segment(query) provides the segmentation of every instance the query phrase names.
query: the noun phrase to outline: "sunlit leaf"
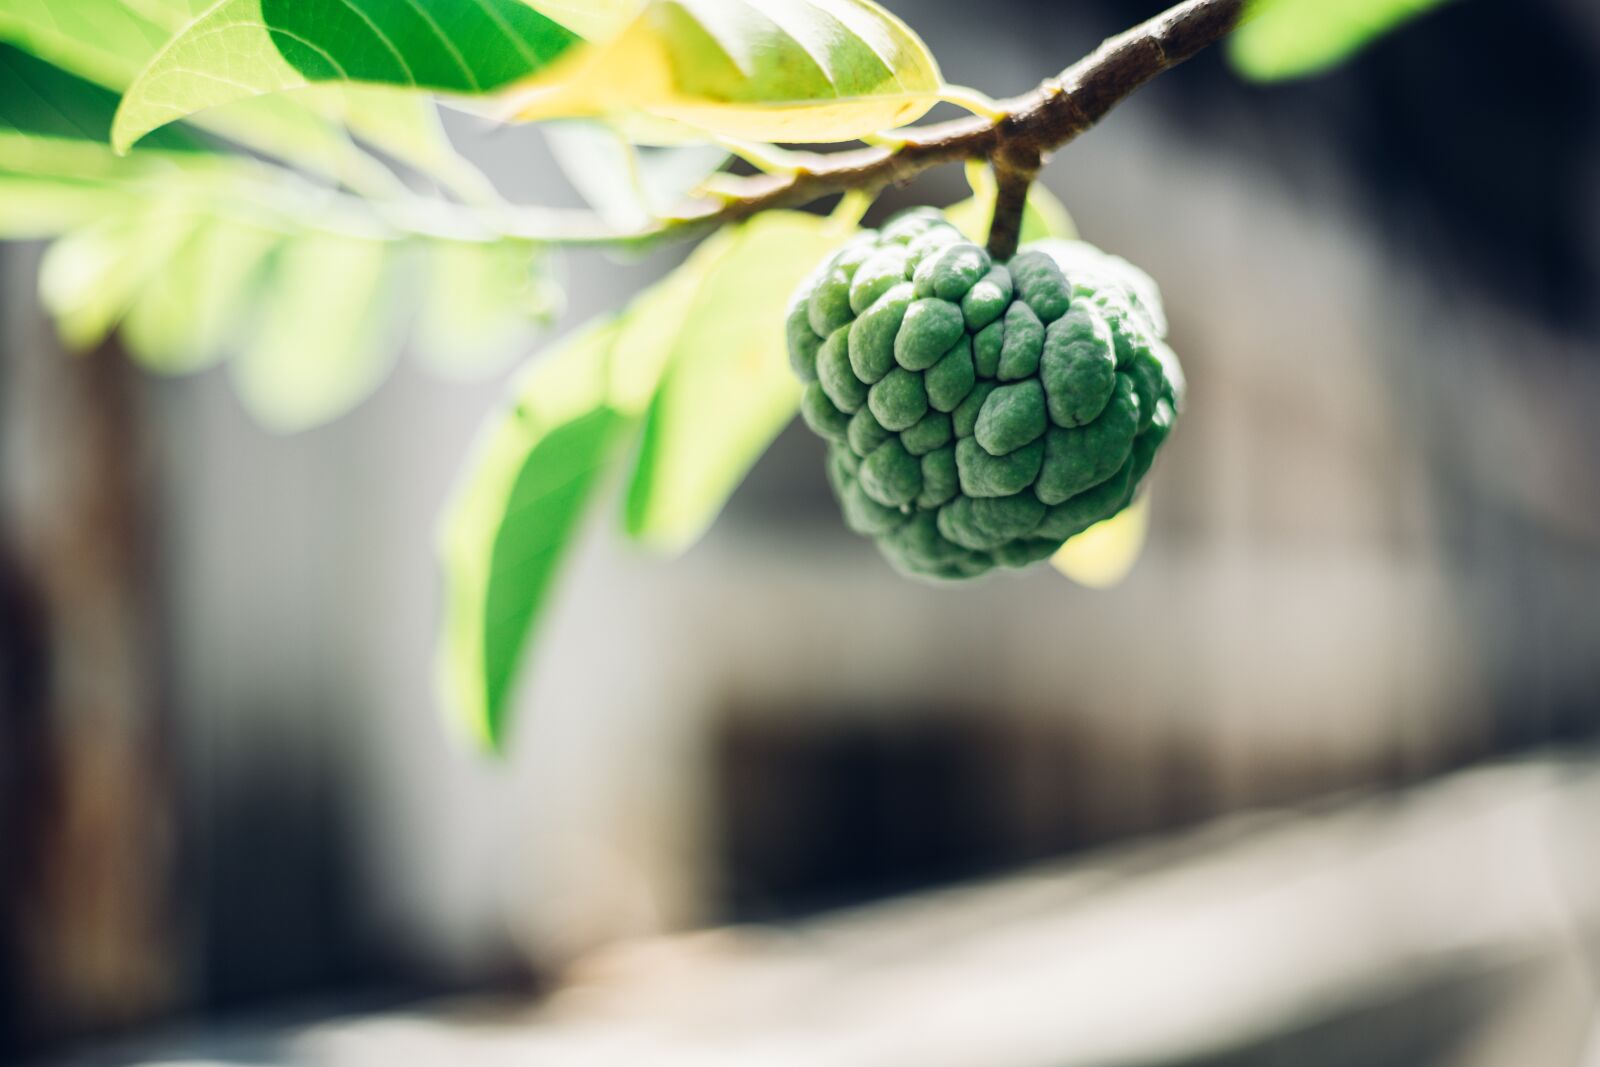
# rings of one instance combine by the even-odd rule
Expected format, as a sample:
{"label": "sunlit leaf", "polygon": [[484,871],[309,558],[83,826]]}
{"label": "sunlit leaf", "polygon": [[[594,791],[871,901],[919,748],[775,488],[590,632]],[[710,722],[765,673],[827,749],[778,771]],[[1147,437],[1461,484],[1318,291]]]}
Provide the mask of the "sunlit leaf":
{"label": "sunlit leaf", "polygon": [[120,151],[161,126],[224,103],[323,83],[359,83],[402,86],[466,94],[489,92],[543,68],[578,39],[572,32],[517,0],[223,0],[163,46],[130,84],[113,130],[113,143]]}
{"label": "sunlit leaf", "polygon": [[503,742],[515,678],[547,601],[554,575],[600,468],[613,446],[634,432],[655,391],[688,307],[705,274],[721,259],[719,240],[704,242],[683,264],[635,300],[618,319],[584,330],[534,360],[515,387],[510,410],[493,414],[444,519],[442,546],[448,607],[441,645],[441,678],[447,704],[470,736],[495,749]]}
{"label": "sunlit leaf", "polygon": [[[0,240],[25,240],[53,236],[82,227],[98,219],[129,210],[132,203],[127,193],[114,187],[98,183],[34,177],[0,172]],[[4,138],[0,135],[0,160],[5,156]]]}
{"label": "sunlit leaf", "polygon": [[238,335],[269,256],[285,238],[281,233],[231,219],[214,217],[202,221],[159,271],[152,275],[127,313],[120,333],[130,352],[146,368],[163,374],[191,373],[218,362]]}
{"label": "sunlit leaf", "polygon": [[0,39],[11,42],[50,63],[112,90],[124,88],[169,36],[169,30],[139,13],[119,0],[0,0]]}
{"label": "sunlit leaf", "polygon": [[[186,17],[158,0],[149,0],[136,11],[122,0],[0,0],[0,40],[11,42],[51,64],[120,94]],[[321,115],[288,99],[244,100],[197,119],[197,124],[253,149],[301,164],[326,176],[369,178],[373,169],[354,151],[343,131]]]}
{"label": "sunlit leaf", "polygon": [[514,682],[592,488],[629,421],[607,404],[607,363],[616,332],[615,322],[587,328],[533,365],[517,387],[510,410],[493,418],[469,461],[467,477],[454,495],[440,535],[447,601],[441,642],[439,676],[445,703],[464,732],[484,747],[499,748],[503,741]]}
{"label": "sunlit leaf", "polygon": [[725,247],[702,279],[674,339],[666,373],[646,420],[643,443],[628,495],[627,526],[631,536],[659,551],[680,551],[702,535],[756,459],[795,412],[800,391],[787,362],[783,326],[785,308],[796,285],[851,232],[814,215],[773,211],[719,237]]}
{"label": "sunlit leaf", "polygon": [[[493,204],[500,199],[489,179],[454,148],[440,120],[436,103],[425,96],[383,86],[354,85],[321,88],[313,99],[322,112],[345,124],[356,137],[435,180],[468,203]],[[141,141],[141,150],[163,131],[158,131]]]}
{"label": "sunlit leaf", "polygon": [[602,42],[608,40],[626,27],[644,4],[646,0],[525,0],[531,7],[566,27],[587,41]]}
{"label": "sunlit leaf", "polygon": [[[106,144],[118,102],[118,94],[53,65],[10,44],[0,43],[0,131],[43,137]],[[153,138],[151,147],[172,150],[199,150],[202,146],[184,131],[173,129]]]}
{"label": "sunlit leaf", "polygon": [[[213,151],[179,126],[158,131],[134,157],[118,158],[104,141],[118,100],[115,93],[2,43],[0,46],[0,189],[9,194],[0,206],[0,236],[48,236],[75,231],[46,257],[40,289],[65,341],[75,347],[92,346],[120,324],[130,352],[148,368],[169,374],[197,370],[229,354],[229,329],[247,317],[263,260],[282,243],[285,263],[301,262],[300,241],[325,250],[327,233],[364,223],[382,236],[372,220],[323,218],[322,192],[278,176],[264,182],[264,167],[247,157]],[[391,358],[396,338],[364,329],[369,309],[398,307],[389,260],[407,257],[412,249],[439,253],[432,291],[448,290],[453,305],[449,323],[429,315],[431,341],[448,331],[457,356],[469,345],[479,364],[508,357],[529,339],[530,317],[548,312],[557,298],[546,274],[536,290],[528,245],[519,241],[521,274],[499,242],[340,241],[334,247],[333,269],[341,272],[327,290],[345,302],[329,308],[318,296],[326,268],[316,263],[275,272],[265,295],[288,317],[256,333],[237,370],[242,394],[262,420],[277,429],[296,429],[336,414],[364,395]],[[364,90],[347,93],[353,125],[384,126],[392,144],[438,123],[428,101]],[[414,138],[411,143],[422,160],[447,165],[449,160]],[[332,338],[326,350],[296,339],[300,330]],[[484,326],[491,319],[520,330],[490,336]],[[355,269],[338,249],[366,249]]]}
{"label": "sunlit leaf", "polygon": [[689,313],[704,275],[713,268],[721,256],[726,242],[718,235],[700,244],[686,261],[631,302],[619,324],[617,336],[610,359],[608,389],[612,406],[632,416],[642,416],[658,390],[678,335]]}
{"label": "sunlit leaf", "polygon": [[1149,497],[1147,492],[1117,515],[1098,523],[1066,542],[1052,557],[1052,565],[1065,576],[1085,586],[1102,589],[1117,585],[1129,574],[1140,556],[1147,534],[1149,518]]}
{"label": "sunlit leaf", "polygon": [[1378,37],[1446,2],[1442,0],[1252,0],[1245,22],[1232,35],[1226,46],[1233,67],[1246,77],[1259,81],[1273,81],[1311,75],[1335,66]]}
{"label": "sunlit leaf", "polygon": [[108,216],[65,236],[49,247],[40,268],[40,300],[54,318],[60,338],[68,347],[83,350],[100,343],[116,327],[142,288],[168,264],[193,231],[198,221],[194,215],[171,203],[156,203],[131,213]]}
{"label": "sunlit leaf", "polygon": [[550,273],[547,255],[529,242],[507,240],[483,243],[444,241],[430,242],[422,249],[426,259],[422,308],[414,335],[419,356],[434,370],[454,377],[473,376],[500,368],[525,349],[536,331],[549,323],[559,309],[561,295]]}
{"label": "sunlit leaf", "polygon": [[262,425],[277,432],[293,432],[312,427],[345,412],[374,389],[395,357],[394,314],[385,289],[391,264],[386,242],[312,231],[285,245],[276,259],[261,300],[252,337],[230,365],[237,391],[246,407]]}
{"label": "sunlit leaf", "polygon": [[83,226],[113,211],[136,209],[122,185],[159,181],[179,166],[199,171],[218,166],[226,157],[206,152],[197,138],[179,128],[162,131],[138,160],[120,159],[111,152],[106,138],[118,99],[115,93],[36,58],[12,45],[0,43],[0,173],[9,178],[0,208],[0,237],[47,236]]}
{"label": "sunlit leaf", "polygon": [[643,147],[630,144],[620,133],[600,123],[584,121],[560,121],[545,124],[541,129],[562,172],[601,218],[611,227],[624,231],[646,225],[652,219],[669,214],[728,159],[728,152],[711,145],[688,145],[665,147]]}
{"label": "sunlit leaf", "polygon": [[942,83],[933,55],[909,28],[871,0],[653,0],[629,26],[606,44],[579,48],[517,95],[517,114],[528,121],[565,117],[605,117],[626,124],[636,117],[750,141],[821,142],[849,140],[916,120],[934,105]]}

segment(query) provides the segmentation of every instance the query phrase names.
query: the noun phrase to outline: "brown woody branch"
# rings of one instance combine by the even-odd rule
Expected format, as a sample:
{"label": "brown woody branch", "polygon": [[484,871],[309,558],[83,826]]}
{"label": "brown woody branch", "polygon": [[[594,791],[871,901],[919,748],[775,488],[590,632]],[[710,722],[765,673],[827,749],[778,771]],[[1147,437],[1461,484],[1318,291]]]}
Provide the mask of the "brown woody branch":
{"label": "brown woody branch", "polygon": [[[571,234],[561,238],[571,243],[642,244],[668,237],[688,237],[774,209],[800,207],[829,196],[855,190],[870,192],[905,183],[930,168],[974,158],[996,160],[1001,198],[1025,197],[1029,166],[1035,170],[1044,159],[1094,125],[1122,99],[1147,82],[1227,35],[1240,21],[1246,0],[1186,0],[1127,32],[1106,41],[1090,55],[1030,93],[1001,103],[1002,119],[967,117],[905,131],[902,143],[828,154],[802,153],[795,172],[741,178],[717,200],[698,203],[694,208],[645,230],[627,234]],[[1014,250],[1015,234],[1006,231],[1020,221],[1020,199],[1015,221],[997,211],[999,252]]]}

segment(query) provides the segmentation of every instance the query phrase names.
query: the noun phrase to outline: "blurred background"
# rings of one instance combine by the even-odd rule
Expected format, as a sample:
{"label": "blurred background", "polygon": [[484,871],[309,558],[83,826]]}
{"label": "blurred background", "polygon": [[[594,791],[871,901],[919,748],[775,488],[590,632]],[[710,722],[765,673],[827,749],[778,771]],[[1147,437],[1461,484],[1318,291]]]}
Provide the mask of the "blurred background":
{"label": "blurred background", "polygon": [[[822,475],[822,444],[800,427],[782,435],[701,545],[671,564],[639,556],[601,513],[570,566],[532,667],[510,755],[488,762],[449,742],[431,677],[439,597],[433,526],[473,434],[504,382],[447,384],[404,362],[371,400],[330,427],[286,438],[256,428],[216,372],[175,380],[140,374],[112,346],[66,357],[36,301],[37,246],[0,247],[0,1057],[44,1063],[214,1063],[1431,1065],[1509,1067],[1600,1064],[1600,212],[1600,10],[1589,0],[1461,0],[1391,35],[1336,72],[1283,86],[1249,87],[1212,51],[1157,81],[1059,156],[1044,176],[1088,239],[1141,265],[1160,283],[1190,386],[1188,409],[1154,476],[1152,543],[1124,585],[1097,593],[1041,571],[948,589],[902,581],[841,524]],[[901,0],[952,81],[1013,94],[1160,7],[1159,3]],[[537,133],[449,117],[455,142],[517,200],[576,204]],[[568,255],[566,329],[650,282],[682,251],[637,264]],[[886,196],[874,212],[966,196],[958,167]]]}

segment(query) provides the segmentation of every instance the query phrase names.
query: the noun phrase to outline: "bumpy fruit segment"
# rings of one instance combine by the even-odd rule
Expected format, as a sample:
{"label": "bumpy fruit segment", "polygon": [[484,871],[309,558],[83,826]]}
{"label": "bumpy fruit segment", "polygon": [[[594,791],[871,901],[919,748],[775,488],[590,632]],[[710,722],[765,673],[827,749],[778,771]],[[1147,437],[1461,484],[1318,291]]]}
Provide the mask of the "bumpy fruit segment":
{"label": "bumpy fruit segment", "polygon": [[1069,538],[1129,506],[1176,418],[1183,392],[1182,372],[1164,339],[1165,323],[1155,285],[1138,269],[1083,242],[1046,240],[1023,249],[1007,263],[996,263],[933,209],[916,209],[893,218],[881,231],[863,233],[820,266],[796,293],[786,325],[791,365],[805,386],[800,410],[807,425],[829,442],[828,473],[848,526],[875,539],[887,558],[904,573],[947,579],[973,578],[997,566],[1021,567],[1047,557]]}

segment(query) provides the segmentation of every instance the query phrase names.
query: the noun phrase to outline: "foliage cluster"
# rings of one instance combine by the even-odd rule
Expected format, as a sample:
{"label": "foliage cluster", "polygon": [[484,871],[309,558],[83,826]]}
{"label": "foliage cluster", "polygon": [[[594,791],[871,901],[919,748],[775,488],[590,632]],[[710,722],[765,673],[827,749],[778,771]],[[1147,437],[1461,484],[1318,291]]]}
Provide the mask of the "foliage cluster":
{"label": "foliage cluster", "polygon": [[[783,146],[863,140],[893,149],[938,101],[954,100],[999,125],[1005,107],[945,83],[933,55],[909,27],[871,0],[0,0],[0,239],[48,239],[39,292],[69,346],[89,348],[117,330],[131,355],[156,373],[187,373],[225,361],[242,402],[264,426],[284,432],[313,427],[349,409],[378,385],[408,335],[417,354],[448,375],[485,371],[522,352],[561,306],[550,256],[564,242],[630,242],[629,234],[698,235],[743,188],[723,168],[735,156],[779,181],[802,173],[811,158]],[[853,234],[875,188],[847,194],[830,217],[775,210],[710,235],[669,277],[614,316],[571,333],[521,372],[505,410],[492,415],[443,527],[448,596],[442,671],[447,701],[477,738],[499,744],[517,668],[586,503],[613,465],[627,462],[626,530],[646,546],[673,552],[694,541],[800,401],[783,353],[783,306],[797,282]],[[1317,71],[1437,0],[1261,0],[1230,46],[1240,72],[1266,80]],[[510,202],[449,142],[439,121],[441,103],[506,122],[542,121],[558,160],[593,207],[593,219]],[[997,199],[995,179],[976,169],[975,198],[950,213],[980,241]],[[1038,234],[1068,231],[1060,206],[1035,193],[1025,227]],[[1129,549],[1089,531],[1089,564]]]}

